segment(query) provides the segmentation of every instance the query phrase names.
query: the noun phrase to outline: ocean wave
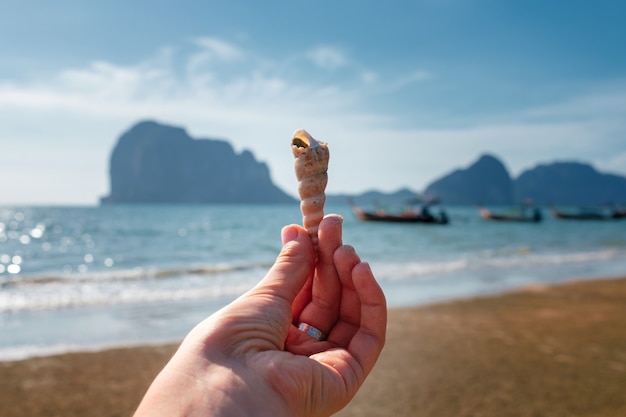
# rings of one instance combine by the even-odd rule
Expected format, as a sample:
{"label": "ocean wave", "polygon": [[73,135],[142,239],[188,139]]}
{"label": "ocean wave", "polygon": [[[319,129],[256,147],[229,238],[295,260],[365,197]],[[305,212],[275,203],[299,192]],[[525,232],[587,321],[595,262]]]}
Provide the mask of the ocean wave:
{"label": "ocean wave", "polygon": [[0,313],[7,312],[15,312],[27,310],[38,310],[85,307],[92,306],[113,306],[123,304],[130,304],[168,302],[221,297],[226,296],[236,296],[248,290],[251,284],[243,284],[215,287],[161,290],[130,288],[132,289],[120,289],[116,290],[112,288],[102,290],[93,286],[85,286],[68,290],[34,294],[30,293],[11,294],[7,296],[0,294]]}
{"label": "ocean wave", "polygon": [[579,263],[605,261],[615,259],[622,257],[626,257],[626,252],[614,249],[603,250],[587,252],[552,254],[540,254],[530,253],[523,255],[489,259],[484,260],[485,265],[489,267],[507,268],[521,266],[542,266],[559,265]]}
{"label": "ocean wave", "polygon": [[[213,299],[238,296],[253,286],[265,273],[270,264],[261,262],[245,264],[223,264],[186,268],[165,268],[159,269],[143,268],[80,274],[31,276],[5,278],[0,284],[0,313],[106,306],[167,302],[182,302],[186,300]],[[382,281],[413,280],[431,280],[446,276],[467,274],[475,277],[499,270],[504,277],[508,271],[517,271],[524,269],[528,275],[533,275],[533,270],[538,271],[563,266],[585,266],[614,261],[626,263],[626,250],[617,248],[572,252],[533,252],[532,248],[506,251],[484,251],[471,254],[466,253],[446,259],[422,260],[398,260],[390,261],[383,259],[370,261],[377,278]]]}
{"label": "ocean wave", "polygon": [[385,262],[379,263],[373,262],[373,269],[379,279],[388,280],[403,279],[408,277],[426,279],[435,277],[440,274],[450,273],[465,270],[469,267],[469,262],[465,259],[456,259],[454,260],[441,261],[409,262],[395,262],[391,263]]}
{"label": "ocean wave", "polygon": [[0,347],[0,362],[11,362],[40,357],[44,357],[72,353],[83,353],[98,352],[111,349],[115,349],[132,348],[142,346],[158,346],[166,344],[179,343],[180,339],[160,339],[158,340],[145,340],[134,342],[115,342],[95,344],[66,344],[44,345],[21,345],[10,347]]}
{"label": "ocean wave", "polygon": [[152,279],[167,278],[189,275],[214,275],[232,272],[253,270],[261,268],[268,268],[271,264],[258,262],[260,263],[242,264],[238,265],[232,264],[218,264],[211,266],[206,266],[187,268],[168,268],[164,269],[135,267],[137,268],[84,273],[62,274],[48,274],[25,276],[12,276],[0,277],[0,288],[7,288],[25,285],[45,285],[53,283],[62,283],[119,281],[139,281]]}
{"label": "ocean wave", "polygon": [[10,281],[5,281],[0,289],[0,313],[99,306],[111,306],[123,304],[133,304],[167,302],[237,296],[247,290],[262,277],[268,265],[261,263],[244,265],[219,265],[198,268],[153,270],[149,269],[138,269],[92,274],[57,276],[26,277]]}
{"label": "ocean wave", "polygon": [[465,255],[458,258],[429,261],[385,262],[373,262],[373,267],[379,279],[385,280],[414,279],[435,279],[438,275],[468,272],[479,272],[483,270],[506,270],[516,268],[538,268],[582,264],[588,264],[607,261],[622,260],[626,261],[626,251],[614,248],[594,251],[566,253],[536,253],[527,247],[504,255],[493,251],[480,253],[480,255],[472,256]]}

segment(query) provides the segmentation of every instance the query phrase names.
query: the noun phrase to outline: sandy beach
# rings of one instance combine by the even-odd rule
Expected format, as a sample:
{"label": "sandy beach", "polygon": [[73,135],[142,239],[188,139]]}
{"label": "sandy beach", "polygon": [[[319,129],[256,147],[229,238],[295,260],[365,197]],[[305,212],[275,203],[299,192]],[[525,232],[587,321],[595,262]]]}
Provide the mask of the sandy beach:
{"label": "sandy beach", "polygon": [[[423,416],[444,417],[485,416],[613,417],[626,416],[626,278],[582,281],[556,286],[531,286],[507,294],[390,311],[387,344],[376,367],[355,399],[337,416]],[[176,345],[105,350],[101,352],[76,353],[11,362],[0,363],[0,414],[4,417],[22,416],[107,417],[131,415],[152,379],[173,353]]]}

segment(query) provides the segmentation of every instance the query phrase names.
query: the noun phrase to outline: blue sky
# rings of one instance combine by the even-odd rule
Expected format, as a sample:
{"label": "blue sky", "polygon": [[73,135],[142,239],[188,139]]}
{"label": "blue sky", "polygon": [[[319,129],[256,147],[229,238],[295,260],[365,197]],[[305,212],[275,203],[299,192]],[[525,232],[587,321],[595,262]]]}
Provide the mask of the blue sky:
{"label": "blue sky", "polygon": [[0,2],[0,204],[94,204],[108,192],[108,157],[118,137],[139,120],[149,119],[184,127],[193,137],[227,139],[237,151],[248,149],[269,165],[273,180],[288,193],[296,194],[289,143],[293,130],[304,128],[317,138],[328,142],[331,150],[328,192],[392,191],[405,186],[417,191],[454,168],[466,167],[486,151],[500,157],[514,176],[539,163],[567,160],[587,161],[601,171],[626,175],[626,31],[623,27],[626,1],[445,0],[399,1],[177,1],[36,1]]}

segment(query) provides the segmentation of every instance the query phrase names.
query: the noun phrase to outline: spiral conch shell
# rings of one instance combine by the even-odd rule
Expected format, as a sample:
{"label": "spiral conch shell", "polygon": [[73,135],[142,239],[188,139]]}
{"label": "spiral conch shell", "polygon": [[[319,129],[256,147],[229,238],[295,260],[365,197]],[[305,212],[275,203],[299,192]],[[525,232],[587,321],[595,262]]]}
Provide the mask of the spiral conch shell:
{"label": "spiral conch shell", "polygon": [[326,198],[325,191],[328,179],[327,173],[329,158],[328,144],[317,141],[306,130],[299,130],[294,133],[291,143],[292,151],[295,158],[294,166],[296,177],[299,183],[298,190],[301,201],[301,209],[303,217],[303,225],[311,237],[317,251],[318,239],[318,227],[324,215],[324,206]]}

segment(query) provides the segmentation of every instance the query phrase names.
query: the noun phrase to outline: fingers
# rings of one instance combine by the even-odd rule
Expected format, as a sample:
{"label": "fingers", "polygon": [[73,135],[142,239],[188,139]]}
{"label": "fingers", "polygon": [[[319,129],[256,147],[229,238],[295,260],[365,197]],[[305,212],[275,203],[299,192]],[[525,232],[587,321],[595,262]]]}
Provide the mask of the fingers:
{"label": "fingers", "polygon": [[341,285],[335,265],[334,254],[342,244],[342,229],[343,217],[336,215],[329,215],[324,218],[320,224],[319,231],[319,248],[317,264],[314,277],[310,288],[300,294],[294,306],[294,316],[298,318],[298,322],[303,322],[313,326],[327,334],[337,320],[339,313],[339,302],[341,294]]}
{"label": "fingers", "polygon": [[290,225],[283,228],[281,235],[283,243],[283,247],[273,266],[268,272],[265,277],[253,290],[254,293],[264,293],[284,299],[291,305],[294,299],[310,276],[314,267],[315,255],[310,237],[302,227],[295,225]]}
{"label": "fingers", "polygon": [[384,344],[386,331],[387,311],[384,293],[376,281],[369,265],[361,261],[352,246],[342,246],[335,252],[335,261],[342,286],[341,307],[339,319],[328,338],[335,346],[346,347],[365,372],[364,377],[372,369]]}
{"label": "fingers", "polygon": [[337,402],[348,402],[357,391],[373,368],[384,346],[386,334],[387,311],[384,293],[376,281],[368,263],[362,262],[352,247],[347,246],[342,246],[335,252],[335,260],[340,279],[343,285],[341,302],[342,306],[340,316],[327,341],[329,347],[324,350],[319,350],[309,357],[325,365],[331,371],[329,375],[338,379],[340,385],[346,388],[343,398],[337,398]]}
{"label": "fingers", "polygon": [[347,347],[360,325],[361,317],[360,307],[361,303],[352,277],[354,267],[362,262],[353,247],[347,245],[339,248],[336,252],[334,257],[340,281],[342,285],[340,304],[339,318],[328,338],[338,346]]}
{"label": "fingers", "polygon": [[376,281],[369,265],[363,262],[356,265],[352,271],[352,279],[361,304],[360,315],[360,325],[358,330],[352,339],[347,349],[360,364],[366,375],[371,371],[385,343],[387,319],[387,310],[385,297],[382,290]]}

